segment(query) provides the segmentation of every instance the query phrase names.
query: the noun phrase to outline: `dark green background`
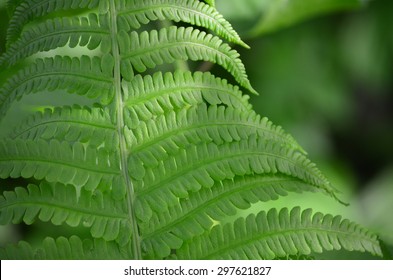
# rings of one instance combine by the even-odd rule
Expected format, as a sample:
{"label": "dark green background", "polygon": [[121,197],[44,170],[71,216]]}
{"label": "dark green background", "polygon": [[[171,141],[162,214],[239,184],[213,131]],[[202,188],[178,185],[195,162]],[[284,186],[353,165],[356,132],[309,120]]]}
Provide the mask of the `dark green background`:
{"label": "dark green background", "polygon": [[[277,202],[257,206],[262,208],[300,205],[350,218],[378,232],[383,240],[389,244],[391,250],[393,243],[393,46],[393,2],[389,0],[374,0],[359,9],[315,17],[293,26],[270,33],[250,37],[245,41],[251,46],[251,50],[240,50],[244,62],[252,84],[261,95],[251,98],[255,110],[260,114],[268,117],[276,124],[280,125],[295,137],[334,185],[342,191],[341,198],[351,203],[349,207],[342,206],[328,198],[311,195],[293,195]],[[247,28],[256,23],[250,16],[254,11],[245,9],[236,13],[222,1],[218,1],[218,8],[234,18],[228,18],[237,30],[243,30],[242,38],[248,38]],[[353,255],[325,254],[326,258],[369,258],[361,254]],[[253,0],[242,1],[243,2],[259,2]],[[240,2],[232,0],[228,2]]]}

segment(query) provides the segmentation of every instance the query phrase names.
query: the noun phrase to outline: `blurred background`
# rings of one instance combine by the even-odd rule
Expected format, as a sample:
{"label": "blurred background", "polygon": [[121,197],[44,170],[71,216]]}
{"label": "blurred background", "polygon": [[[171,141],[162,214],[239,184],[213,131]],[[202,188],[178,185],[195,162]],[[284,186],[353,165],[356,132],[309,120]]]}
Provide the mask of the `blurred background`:
{"label": "blurred background", "polygon": [[[301,206],[323,212],[342,215],[370,228],[379,234],[391,255],[393,242],[393,0],[357,1],[319,1],[241,0],[218,1],[217,8],[231,23],[252,50],[239,50],[252,84],[261,96],[251,96],[251,101],[255,110],[292,134],[308,153],[310,158],[342,193],[340,199],[351,204],[346,207],[326,197],[313,194],[291,195],[278,202],[254,206],[260,208]],[[317,258],[371,258],[365,254],[345,254],[337,252],[322,254]]]}
{"label": "blurred background", "polygon": [[[245,65],[252,84],[261,95],[250,97],[255,110],[292,134],[309,154],[310,159],[315,162],[336,188],[341,191],[340,199],[351,204],[347,208],[326,196],[314,194],[292,194],[276,202],[257,204],[253,210],[299,206],[326,213],[337,214],[355,221],[378,233],[382,241],[387,259],[393,256],[393,58],[393,0],[360,0],[216,0],[217,8],[250,46],[250,50],[237,48]],[[5,37],[8,18],[4,0],[0,0],[0,54],[5,50]],[[315,257],[329,259],[370,259],[370,255],[358,253],[329,252]],[[12,233],[3,228],[0,232],[0,239]],[[214,72],[222,71],[214,68]]]}

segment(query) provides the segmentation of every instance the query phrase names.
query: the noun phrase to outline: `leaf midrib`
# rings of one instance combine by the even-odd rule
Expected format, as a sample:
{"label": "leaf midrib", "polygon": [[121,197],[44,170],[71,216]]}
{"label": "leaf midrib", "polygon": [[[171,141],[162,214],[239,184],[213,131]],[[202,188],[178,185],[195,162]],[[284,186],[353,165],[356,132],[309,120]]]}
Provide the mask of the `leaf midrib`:
{"label": "leaf midrib", "polygon": [[48,165],[57,165],[64,166],[78,170],[83,170],[88,171],[94,173],[106,174],[111,175],[119,175],[120,172],[111,171],[110,172],[108,166],[104,169],[95,169],[86,167],[86,162],[82,162],[80,163],[85,165],[79,165],[81,166],[70,164],[72,163],[67,163],[63,161],[55,161],[53,158],[49,160],[33,158],[16,157],[10,158],[6,158],[2,157],[4,158],[0,158],[0,162],[11,162],[16,161],[35,162],[35,163],[39,162],[44,163]]}
{"label": "leaf midrib", "polygon": [[72,212],[76,212],[82,214],[91,215],[95,217],[99,216],[101,217],[115,219],[125,219],[129,216],[125,215],[111,215],[111,213],[113,213],[113,209],[111,209],[112,211],[108,211],[108,209],[103,209],[104,211],[103,212],[89,211],[86,207],[85,209],[73,207],[72,208],[70,204],[57,204],[44,201],[38,199],[35,201],[31,200],[27,201],[23,201],[13,202],[12,203],[8,202],[1,205],[0,209],[15,207],[18,207],[19,205],[34,206],[40,205],[45,206],[49,208],[56,208],[61,210],[62,209]]}
{"label": "leaf midrib", "polygon": [[70,123],[79,125],[84,126],[90,126],[97,129],[110,130],[115,130],[115,127],[111,126],[107,124],[99,124],[98,122],[92,123],[94,122],[87,122],[75,120],[68,120],[62,119],[64,120],[57,120],[45,121],[39,122],[39,123],[28,127],[28,128],[18,132],[17,134],[13,134],[11,138],[15,139],[28,132],[37,128],[41,126],[44,126],[50,124],[56,124],[63,123],[68,124]]}
{"label": "leaf midrib", "polygon": [[122,81],[120,65],[121,57],[117,34],[118,34],[117,19],[118,14],[116,9],[115,0],[110,0],[109,6],[110,20],[110,30],[112,47],[112,51],[114,59],[114,65],[113,76],[115,88],[115,104],[117,119],[117,131],[119,138],[120,160],[120,171],[126,185],[126,190],[125,199],[127,203],[127,213],[131,226],[131,231],[130,236],[131,240],[130,244],[133,255],[129,257],[135,259],[142,259],[141,245],[138,226],[134,207],[135,201],[134,187],[128,175],[128,162],[127,158],[128,154],[126,143],[126,138],[124,132],[125,125],[124,122],[124,103],[121,85],[121,81]]}

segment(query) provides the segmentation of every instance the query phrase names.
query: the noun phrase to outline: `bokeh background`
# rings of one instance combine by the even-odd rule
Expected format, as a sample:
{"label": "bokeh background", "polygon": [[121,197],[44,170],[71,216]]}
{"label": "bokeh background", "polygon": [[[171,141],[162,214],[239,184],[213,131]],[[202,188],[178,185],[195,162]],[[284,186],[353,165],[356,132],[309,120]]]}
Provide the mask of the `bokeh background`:
{"label": "bokeh background", "polygon": [[[293,4],[294,16],[279,8],[281,0],[217,0],[217,8],[233,25],[252,50],[239,50],[252,84],[261,95],[250,97],[255,110],[292,134],[308,153],[310,158],[342,193],[340,198],[351,205],[346,207],[326,197],[313,194],[290,195],[284,200],[254,206],[259,208],[303,206],[327,213],[338,214],[361,223],[378,233],[391,255],[393,242],[393,0],[357,1],[331,1],[332,5],[321,11],[313,11],[310,5],[327,1],[303,1],[303,6]],[[372,258],[368,255],[337,252],[322,254],[317,258]],[[296,9],[301,11],[296,15]]]}
{"label": "bokeh background", "polygon": [[[347,207],[323,195],[311,194],[292,194],[276,202],[255,204],[252,210],[299,206],[326,213],[337,214],[355,221],[378,233],[382,241],[387,259],[393,256],[393,24],[393,0],[339,0],[335,1],[321,0],[284,1],[278,0],[216,0],[217,8],[250,46],[250,50],[237,48],[245,65],[252,84],[261,95],[250,97],[255,110],[292,134],[309,154],[310,159],[315,162],[336,188],[341,191],[340,199],[351,204]],[[4,0],[0,0],[0,54],[4,51],[8,18]],[[315,257],[325,259],[371,259],[371,255],[359,253],[329,252]],[[1,227],[0,232],[0,241],[7,240],[15,233],[12,228]],[[227,75],[220,69],[213,68],[212,72],[220,72],[221,77]],[[316,9],[315,1],[322,6],[327,3],[323,8]],[[211,66],[202,64],[203,69]]]}

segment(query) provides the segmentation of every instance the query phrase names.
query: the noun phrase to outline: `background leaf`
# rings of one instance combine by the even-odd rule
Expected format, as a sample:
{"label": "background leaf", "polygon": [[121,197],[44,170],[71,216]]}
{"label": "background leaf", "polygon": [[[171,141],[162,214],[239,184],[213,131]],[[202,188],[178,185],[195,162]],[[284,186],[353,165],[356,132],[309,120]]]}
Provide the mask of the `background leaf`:
{"label": "background leaf", "polygon": [[217,8],[223,13],[225,17],[236,22],[242,21],[243,23],[239,31],[249,37],[254,37],[281,29],[293,25],[310,18],[329,13],[338,11],[355,9],[363,6],[367,0],[227,0],[227,1],[217,1]]}

